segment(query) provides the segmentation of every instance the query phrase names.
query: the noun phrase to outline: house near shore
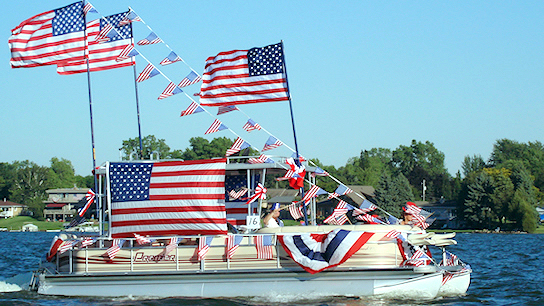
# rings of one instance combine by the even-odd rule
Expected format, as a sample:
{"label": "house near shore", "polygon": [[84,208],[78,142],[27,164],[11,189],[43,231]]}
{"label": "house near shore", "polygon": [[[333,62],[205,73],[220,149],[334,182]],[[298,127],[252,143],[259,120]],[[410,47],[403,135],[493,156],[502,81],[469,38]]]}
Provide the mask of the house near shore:
{"label": "house near shore", "polygon": [[77,203],[86,197],[85,196],[89,189],[87,188],[79,188],[76,187],[72,188],[66,188],[52,189],[45,191],[48,195],[48,199],[44,201],[45,207],[43,211],[43,215],[46,220],[55,221],[63,221],[65,222],[71,220],[75,216]]}
{"label": "house near shore", "polygon": [[0,218],[4,218],[5,219],[21,215],[21,213],[28,207],[25,205],[16,203],[9,201],[4,198],[4,200],[0,202]]}

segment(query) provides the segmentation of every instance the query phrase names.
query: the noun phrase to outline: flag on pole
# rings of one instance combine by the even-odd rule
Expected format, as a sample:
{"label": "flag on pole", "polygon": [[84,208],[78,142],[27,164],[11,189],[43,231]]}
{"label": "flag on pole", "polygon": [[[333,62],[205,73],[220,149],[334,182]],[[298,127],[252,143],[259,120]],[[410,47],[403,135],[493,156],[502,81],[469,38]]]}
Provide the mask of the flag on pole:
{"label": "flag on pole", "polygon": [[147,37],[137,42],[138,45],[145,45],[156,44],[162,42],[162,41],[155,33],[151,32]]}
{"label": "flag on pole", "polygon": [[159,70],[156,69],[152,64],[148,64],[144,69],[138,76],[136,80],[136,82],[141,82],[157,75],[160,74]]}
{"label": "flag on pole", "polygon": [[230,106],[219,106],[218,109],[217,115],[221,115],[229,112],[239,110],[236,106],[232,105],[228,105]]}
{"label": "flag on pole", "polygon": [[164,255],[166,255],[168,254],[178,247],[178,243],[180,240],[181,239],[177,237],[174,237],[170,238],[169,242],[164,251]]}
{"label": "flag on pole", "polygon": [[216,119],[215,119],[211,126],[210,126],[204,134],[208,134],[217,132],[223,130],[228,129],[228,127],[223,124],[220,120]]}
{"label": "flag on pole", "polygon": [[279,147],[279,146],[283,145],[283,142],[282,142],[274,137],[275,136],[270,136],[266,142],[262,150],[261,150],[262,152]]}
{"label": "flag on pole", "polygon": [[90,237],[85,237],[81,242],[81,248],[87,247],[95,243],[96,239],[96,238],[94,239]]}
{"label": "flag on pole", "polygon": [[242,240],[243,239],[243,235],[232,235],[228,234],[226,240],[228,241],[226,242],[227,248],[227,257],[228,259],[232,259]]}
{"label": "flag on pole", "polygon": [[257,235],[254,239],[257,251],[257,258],[260,259],[273,259],[273,240],[272,242],[273,235]]}
{"label": "flag on pole", "polygon": [[178,84],[179,89],[180,88],[182,88],[197,83],[202,79],[196,72],[192,71]]}
{"label": "flag on pole", "polygon": [[164,65],[168,65],[179,61],[183,61],[181,57],[180,57],[173,51],[171,51],[169,55],[159,63],[164,66]]}
{"label": "flag on pole", "polygon": [[302,218],[303,218],[302,208],[301,204],[299,207],[296,202],[292,202],[289,206],[289,211],[294,220],[296,220]]}
{"label": "flag on pole", "polygon": [[116,257],[117,254],[120,250],[122,245],[123,245],[124,241],[123,239],[113,239],[112,246],[109,248],[108,248],[106,252],[111,261],[112,260]]}
{"label": "flag on pole", "polygon": [[229,156],[238,152],[242,150],[243,149],[250,147],[249,143],[248,143],[242,139],[243,138],[238,137],[231,147],[232,148],[227,149],[226,154],[226,156]]}
{"label": "flag on pole", "polygon": [[172,82],[170,82],[168,86],[166,88],[161,94],[158,98],[158,100],[160,100],[182,92],[184,92]]}
{"label": "flag on pole", "polygon": [[83,1],[79,1],[64,7],[48,11],[34,16],[24,21],[12,30],[8,43],[11,53],[10,63],[12,68],[26,68],[39,66],[56,64],[63,61],[70,60],[84,60],[85,41],[84,37],[85,23],[83,11]]}
{"label": "flag on pole", "polygon": [[[136,63],[132,61],[131,56],[137,55],[136,50],[130,50],[127,55],[126,49],[131,46],[132,30],[130,25],[118,26],[119,22],[123,17],[125,13],[117,14],[94,20],[87,23],[87,41],[86,52],[89,58],[89,71],[92,72],[131,66]],[[75,59],[57,63],[57,74],[66,75],[87,72],[87,60],[83,59]],[[107,42],[99,42],[97,39],[98,34],[108,25],[112,25],[114,29],[110,33]]]}
{"label": "flag on pole", "polygon": [[210,248],[211,243],[213,238],[213,236],[207,236],[205,237],[200,237],[199,240],[198,259],[199,260],[203,260],[207,254]]}
{"label": "flag on pole", "polygon": [[289,95],[284,71],[283,52],[282,42],[260,48],[253,48],[249,50],[238,50],[223,52],[206,60],[200,97],[202,105],[209,106],[232,105],[267,102],[288,101]]}
{"label": "flag on pole", "polygon": [[247,131],[248,132],[250,132],[254,130],[261,130],[261,126],[257,123],[251,119],[248,119],[248,120],[244,126],[243,125],[243,129]]}
{"label": "flag on pole", "polygon": [[204,111],[204,109],[199,105],[195,102],[193,101],[187,109],[183,111],[182,112],[180,116],[185,116]]}
{"label": "flag on pole", "polygon": [[78,215],[81,217],[83,217],[86,212],[92,204],[93,203],[94,203],[95,198],[95,194],[93,190],[91,189],[90,188],[85,197],[86,197],[86,203],[83,207],[78,210]]}

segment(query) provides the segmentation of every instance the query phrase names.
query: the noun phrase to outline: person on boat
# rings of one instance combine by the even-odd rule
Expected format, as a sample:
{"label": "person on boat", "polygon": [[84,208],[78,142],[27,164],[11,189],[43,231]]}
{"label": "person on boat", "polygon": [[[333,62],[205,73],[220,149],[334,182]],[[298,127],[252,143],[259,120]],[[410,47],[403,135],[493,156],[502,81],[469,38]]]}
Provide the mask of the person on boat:
{"label": "person on boat", "polygon": [[402,215],[403,219],[400,223],[400,224],[405,225],[413,225],[415,220],[413,215],[416,210],[417,212],[417,208],[418,208],[416,204],[412,202],[407,202],[405,206],[403,208],[403,213],[402,211],[403,217]]}
{"label": "person on boat", "polygon": [[274,203],[271,208],[269,214],[267,214],[263,220],[265,227],[272,228],[278,227],[282,227],[284,226],[283,222],[280,218],[279,220],[280,212],[280,204],[278,203]]}

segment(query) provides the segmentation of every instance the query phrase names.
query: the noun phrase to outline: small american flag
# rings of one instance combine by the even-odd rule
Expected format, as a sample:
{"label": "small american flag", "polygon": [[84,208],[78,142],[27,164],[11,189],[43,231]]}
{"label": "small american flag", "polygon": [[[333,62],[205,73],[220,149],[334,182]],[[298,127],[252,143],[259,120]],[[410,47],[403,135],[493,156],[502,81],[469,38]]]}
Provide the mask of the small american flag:
{"label": "small american flag", "polygon": [[296,220],[302,218],[303,218],[303,214],[301,210],[302,210],[302,206],[297,205],[297,203],[296,202],[292,202],[289,206],[289,211],[294,220]]}
{"label": "small american flag", "polygon": [[227,257],[228,259],[232,259],[242,240],[243,236],[241,235],[228,235],[226,239],[227,240],[226,245],[227,243]]}
{"label": "small american flag", "polygon": [[260,158],[250,158],[248,159],[248,163],[252,164],[269,163],[274,163],[274,161],[270,158],[267,156],[263,154],[262,154],[258,157]]}
{"label": "small american flag", "polygon": [[199,242],[198,256],[198,260],[203,260],[206,256],[210,248],[210,247],[213,237],[200,237]]}
{"label": "small american flag", "polygon": [[162,65],[166,65],[174,63],[174,62],[183,61],[181,57],[180,57],[173,51],[171,51],[169,55],[159,63]]}
{"label": "small american flag", "polygon": [[282,142],[274,137],[272,136],[270,136],[266,142],[262,150],[260,151],[264,151],[276,148],[283,145],[283,142]]}
{"label": "small american flag", "polygon": [[171,237],[169,243],[166,247],[164,251],[164,255],[166,255],[173,251],[173,250],[177,248],[179,240],[177,237]]}
{"label": "small american flag", "polygon": [[157,75],[160,74],[160,71],[155,68],[152,64],[148,64],[144,69],[139,75],[136,80],[137,82],[141,82]]}
{"label": "small american flag", "polygon": [[450,252],[446,251],[445,253],[446,255],[446,259],[444,263],[445,266],[454,266],[458,264],[458,257],[454,254]]}
{"label": "small american flag", "polygon": [[151,243],[151,239],[140,235],[135,233],[134,234],[135,238],[138,244],[140,245],[147,244]]}
{"label": "small american flag", "polygon": [[221,115],[229,112],[239,110],[235,105],[231,105],[227,106],[219,106],[218,109],[217,115]]}
{"label": "small american flag", "polygon": [[399,231],[395,230],[391,230],[383,236],[380,240],[385,241],[396,239],[401,233]]}
{"label": "small american flag", "polygon": [[313,177],[320,176],[329,176],[329,173],[318,167],[316,167],[314,171],[314,172],[311,173],[312,178]]}
{"label": "small american flag", "polygon": [[83,12],[86,16],[87,13],[98,13],[98,12],[93,6],[91,3],[87,2],[83,8]]}
{"label": "small american flag", "polygon": [[335,197],[339,197],[339,196],[348,194],[354,191],[351,190],[351,189],[344,185],[339,185],[335,191],[335,192],[329,195],[328,199],[334,198]]}
{"label": "small american flag", "polygon": [[134,56],[139,55],[139,52],[135,49],[133,44],[130,44],[126,46],[116,59],[117,62],[126,60],[127,59]]}
{"label": "small american flag", "polygon": [[202,78],[196,72],[192,71],[178,84],[179,89],[187,86],[192,85],[199,82]]}
{"label": "small american flag", "polygon": [[226,156],[229,156],[238,152],[242,150],[243,149],[250,147],[249,143],[248,143],[242,139],[243,138],[238,137],[231,147],[232,148],[227,149],[226,154]]}
{"label": "small american flag", "polygon": [[250,132],[254,130],[261,130],[261,126],[257,123],[251,119],[248,119],[248,120],[243,127],[243,129],[249,132]]}
{"label": "small american flag", "polygon": [[336,214],[333,211],[333,214],[327,218],[322,222],[335,225],[341,225],[347,222],[348,220],[348,219],[345,214],[340,215]]}
{"label": "small american flag", "polygon": [[196,113],[203,112],[204,110],[202,107],[195,102],[193,101],[187,109],[183,111],[182,112],[180,116],[185,116],[190,115]]}
{"label": "small american flag", "polygon": [[119,252],[124,241],[123,239],[114,239],[111,247],[107,249],[106,254],[107,252],[107,254],[111,261],[112,260],[116,257],[117,253]]}
{"label": "small american flag", "polygon": [[309,202],[312,198],[318,196],[316,195],[324,194],[328,193],[316,185],[313,185],[306,193],[302,199],[303,202],[305,203]]}
{"label": "small american flag", "polygon": [[94,244],[95,241],[96,240],[90,237],[85,237],[81,242],[81,248],[83,248],[91,245]]}
{"label": "small american flag", "polygon": [[208,134],[217,132],[223,130],[228,129],[228,127],[223,124],[220,120],[216,119],[215,119],[211,126],[210,126],[204,134]]}
{"label": "small american flag", "polygon": [[113,27],[110,22],[104,25],[104,26],[100,31],[96,37],[95,40],[100,43],[106,42],[110,40],[110,36],[113,36],[117,33],[112,33],[114,28]]}
{"label": "small american flag", "polygon": [[248,192],[248,190],[247,188],[243,188],[238,191],[232,190],[229,193],[229,199],[230,201],[235,200],[240,198]]}
{"label": "small american flag", "polygon": [[158,98],[158,100],[160,100],[182,92],[184,92],[172,82],[170,82],[168,86],[166,88],[161,94]]}
{"label": "small american flag", "polygon": [[273,259],[273,244],[272,240],[273,236],[271,235],[257,235],[259,236],[255,236],[254,241],[256,246],[257,252],[257,258],[260,259]]}
{"label": "small american flag", "polygon": [[154,44],[162,42],[162,41],[155,33],[151,32],[146,38],[139,41],[138,42],[137,44],[140,45],[147,45]]}
{"label": "small american flag", "polygon": [[66,241],[58,248],[58,252],[61,254],[71,249],[77,242],[78,241]]}
{"label": "small american flag", "polygon": [[120,26],[129,24],[130,23],[136,21],[142,21],[141,19],[135,12],[131,11],[130,10],[125,16],[119,23]]}
{"label": "small american flag", "polygon": [[378,207],[371,202],[365,199],[361,204],[360,206],[360,210],[361,210],[365,213],[375,210]]}
{"label": "small american flag", "polygon": [[442,286],[444,286],[447,282],[453,278],[453,273],[447,272],[446,270],[443,275]]}
{"label": "small american flag", "polygon": [[356,219],[370,224],[384,224],[384,222],[383,222],[377,218],[376,218],[371,215],[367,214],[363,214],[358,216],[357,215]]}

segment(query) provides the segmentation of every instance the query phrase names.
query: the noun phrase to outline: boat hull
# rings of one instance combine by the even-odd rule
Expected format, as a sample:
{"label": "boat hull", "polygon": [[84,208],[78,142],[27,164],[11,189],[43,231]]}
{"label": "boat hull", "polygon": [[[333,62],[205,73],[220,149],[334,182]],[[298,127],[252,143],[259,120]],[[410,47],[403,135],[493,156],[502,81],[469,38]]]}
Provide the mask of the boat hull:
{"label": "boat hull", "polygon": [[364,296],[381,295],[406,297],[406,294],[414,294],[419,298],[435,298],[441,286],[442,272],[418,273],[411,269],[388,269],[384,270],[343,271],[343,270],[323,272],[314,274],[284,270],[280,271],[263,271],[200,273],[164,273],[81,275],[56,275],[40,274],[38,293],[50,295],[75,296],[142,296],[165,297],[201,297],[205,298],[228,297],[272,297],[279,294],[283,296]]}

